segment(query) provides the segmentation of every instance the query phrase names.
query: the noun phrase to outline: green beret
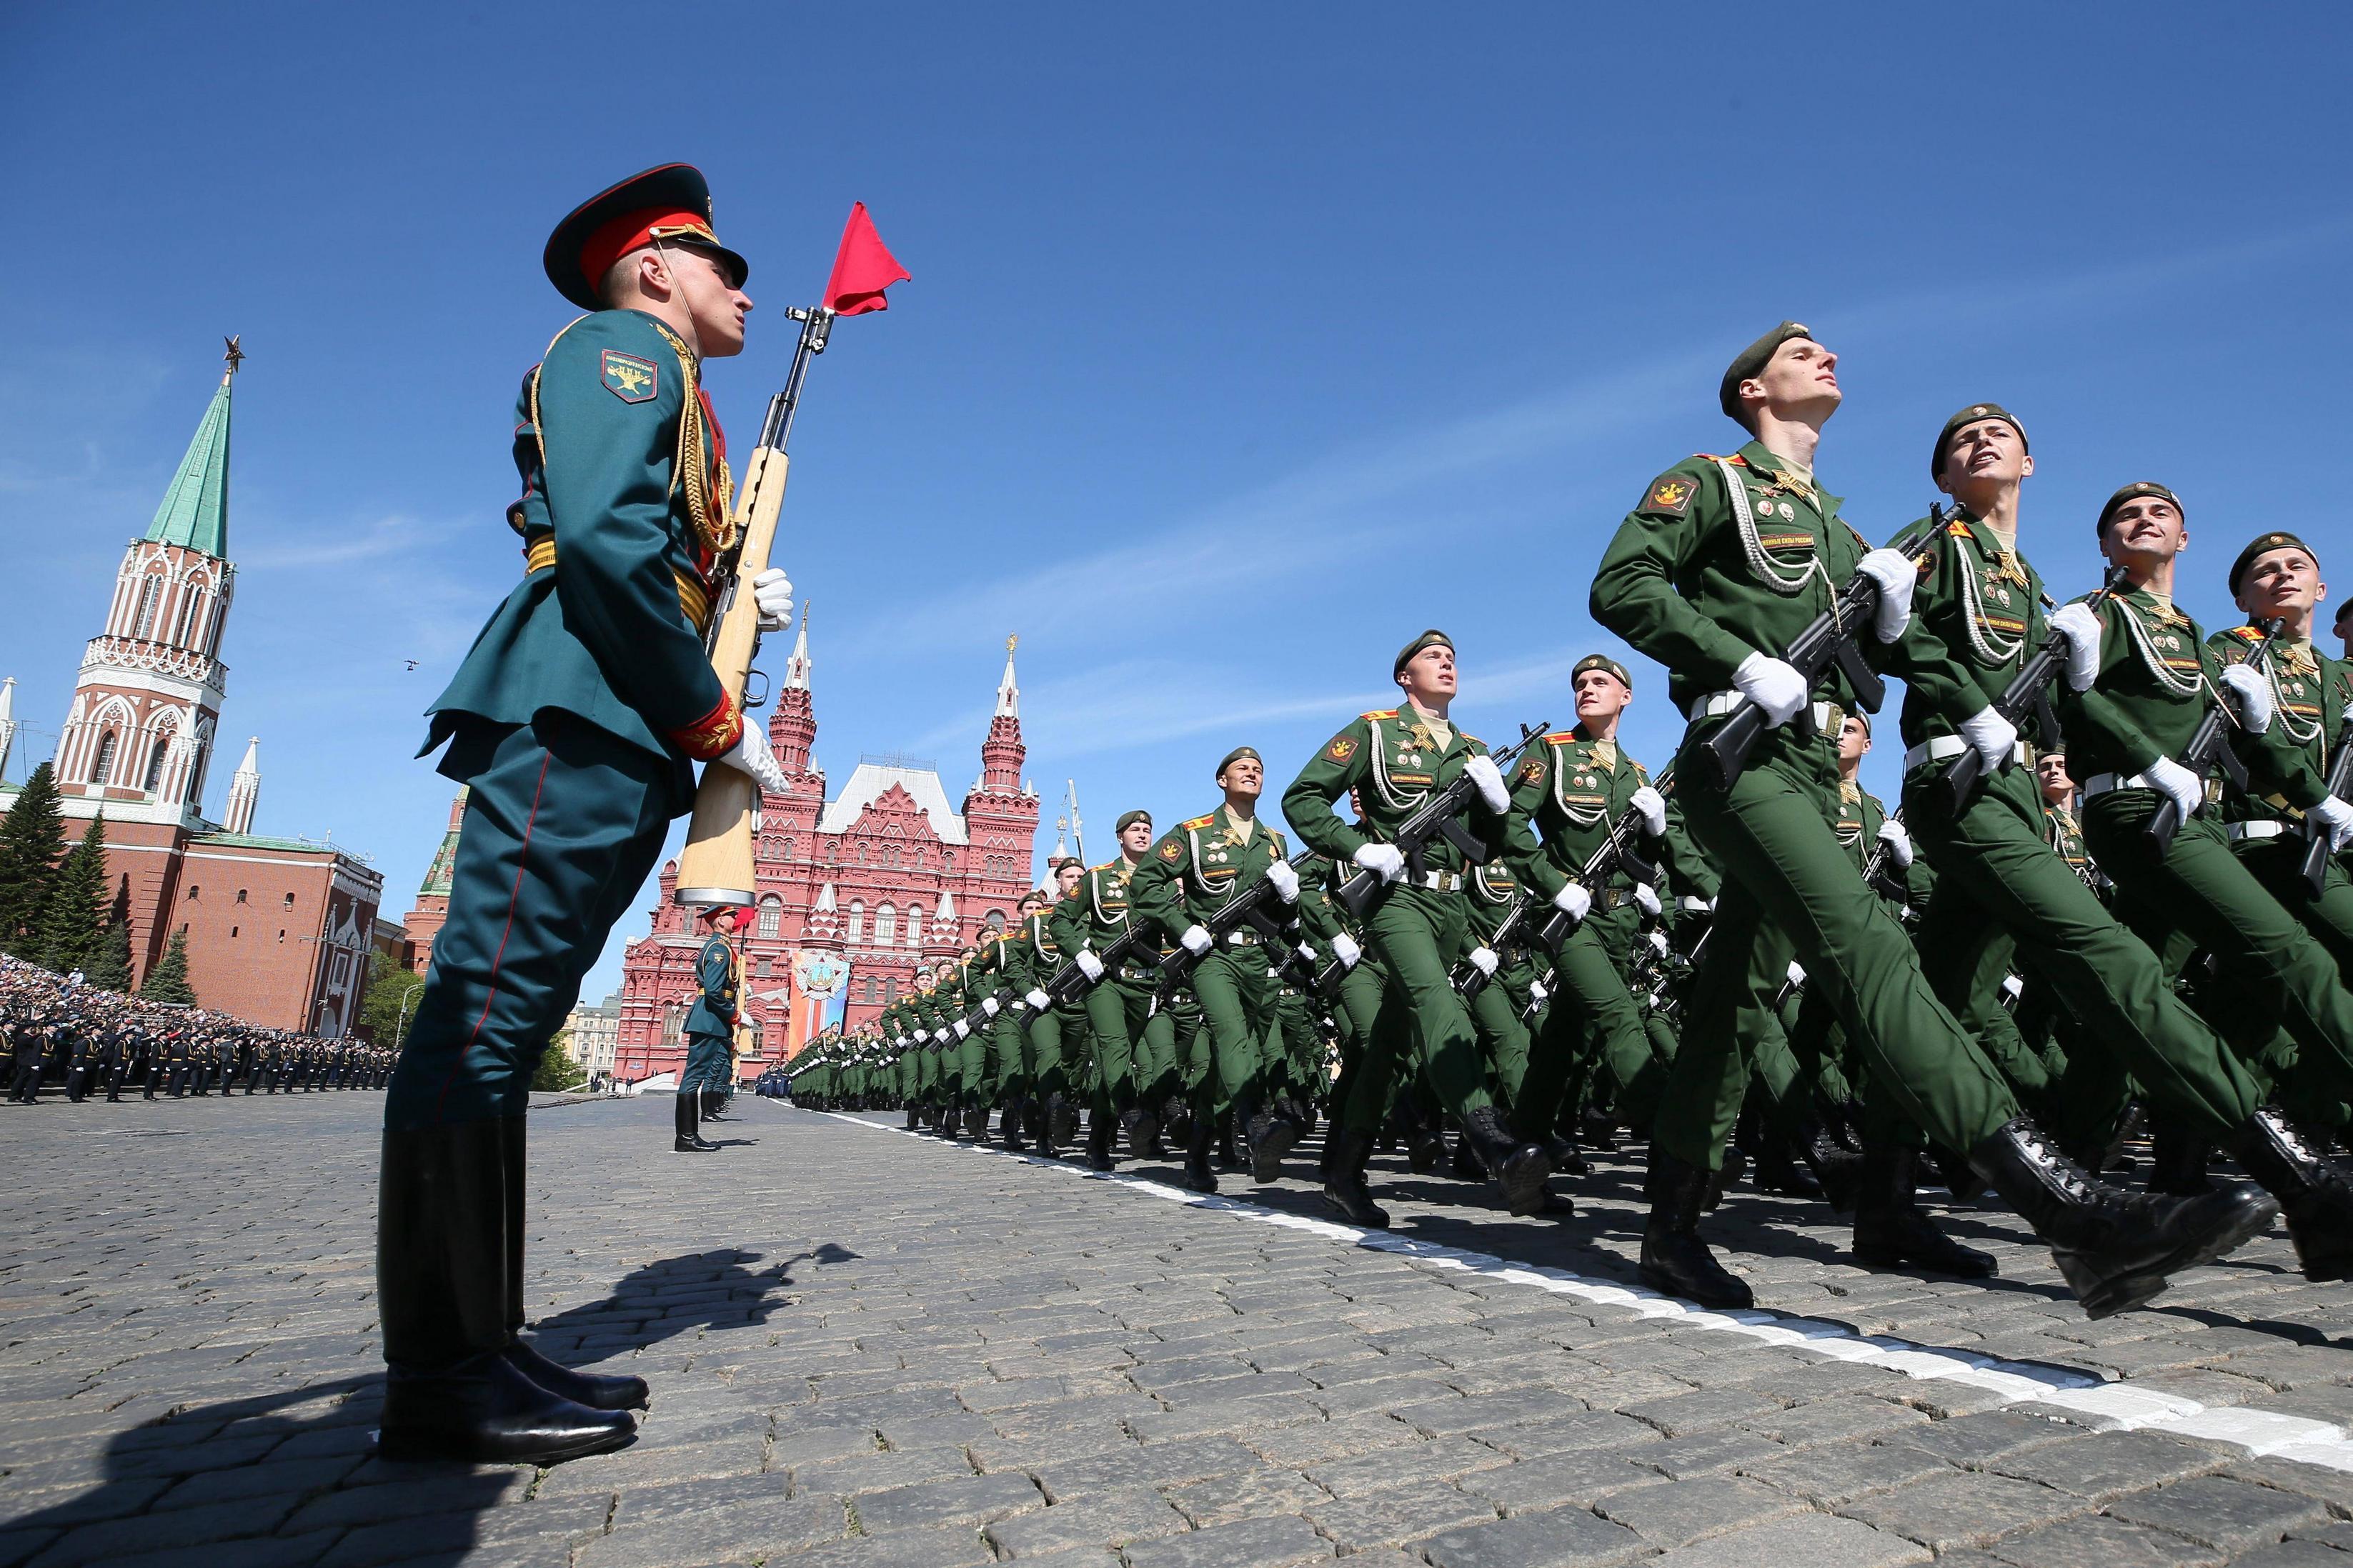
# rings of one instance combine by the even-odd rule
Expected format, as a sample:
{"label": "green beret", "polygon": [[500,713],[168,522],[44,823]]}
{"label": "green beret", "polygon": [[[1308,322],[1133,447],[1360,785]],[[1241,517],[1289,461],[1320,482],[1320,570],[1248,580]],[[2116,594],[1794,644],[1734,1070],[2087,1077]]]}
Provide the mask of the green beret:
{"label": "green beret", "polygon": [[2150,481],[2135,481],[2117,489],[2102,507],[2094,531],[2102,531],[2114,512],[2128,501],[2146,496],[2155,496],[2167,500],[2186,516],[2186,510],[2176,495],[2165,486]]}
{"label": "green beret", "polygon": [[1140,821],[1149,826],[1153,820],[1148,811],[1138,809],[1124,813],[1117,819],[1115,825],[1115,834],[1124,834],[1129,826]]}
{"label": "green beret", "polygon": [[2340,632],[2345,631],[2349,618],[2353,618],[2353,596],[2348,596],[2336,611],[2332,624],[2332,629]]}
{"label": "green beret", "polygon": [[1603,654],[1596,653],[1584,657],[1572,668],[1572,683],[1585,672],[1594,669],[1605,670],[1621,682],[1630,693],[1632,685],[1630,674],[1621,664]]}
{"label": "green beret", "polygon": [[1393,662],[1393,679],[1401,674],[1407,663],[1426,647],[1432,646],[1442,646],[1451,650],[1454,647],[1450,637],[1442,631],[1433,628],[1425,631],[1400,649]]}
{"label": "green beret", "polygon": [[2242,576],[2260,556],[2276,550],[2292,549],[2302,551],[2317,564],[2316,552],[2293,533],[2273,530],[2258,536],[2239,553],[2231,566],[2228,577],[2228,588],[2234,599],[2237,595]]}
{"label": "green beret", "polygon": [[1988,419],[1998,420],[2009,425],[2019,434],[2023,450],[2031,452],[2025,431],[2016,416],[1997,404],[1978,403],[1968,406],[1954,414],[1944,425],[1932,449],[1931,479],[1941,478],[1948,447],[1954,436],[1966,426]]}
{"label": "green beret", "polygon": [[1252,747],[1245,745],[1237,747],[1226,754],[1217,765],[1213,778],[1223,774],[1230,764],[1240,759],[1245,758],[1263,762],[1260,755]]}
{"label": "green beret", "polygon": [[1801,322],[1785,321],[1742,350],[1726,369],[1720,388],[1720,404],[1725,416],[1739,421],[1743,413],[1738,390],[1740,383],[1759,374],[1781,344],[1794,339],[1811,339],[1810,330]]}

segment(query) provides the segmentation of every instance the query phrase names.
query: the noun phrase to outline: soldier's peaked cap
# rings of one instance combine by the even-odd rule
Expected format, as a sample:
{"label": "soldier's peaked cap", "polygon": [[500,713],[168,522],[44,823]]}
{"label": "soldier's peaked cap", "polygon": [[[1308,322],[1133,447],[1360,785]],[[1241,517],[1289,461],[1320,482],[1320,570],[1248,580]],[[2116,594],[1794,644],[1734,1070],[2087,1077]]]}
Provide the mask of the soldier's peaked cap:
{"label": "soldier's peaked cap", "polygon": [[731,272],[733,284],[740,287],[749,274],[745,258],[720,244],[712,226],[711,195],[703,174],[692,165],[681,163],[659,165],[629,177],[584,202],[558,224],[547,242],[543,259],[546,274],[565,299],[586,310],[605,309],[598,289],[607,272],[623,255],[663,239],[698,247],[714,253]]}
{"label": "soldier's peaked cap", "polygon": [[1786,320],[1743,349],[1728,366],[1720,385],[1720,406],[1726,416],[1738,420],[1743,413],[1738,389],[1741,382],[1758,375],[1783,342],[1797,339],[1813,339],[1810,329],[1802,323]]}
{"label": "soldier's peaked cap", "polygon": [[1432,646],[1443,646],[1451,651],[1455,647],[1447,634],[1434,627],[1422,633],[1401,648],[1393,662],[1393,679],[1402,673],[1407,664],[1422,650]]}

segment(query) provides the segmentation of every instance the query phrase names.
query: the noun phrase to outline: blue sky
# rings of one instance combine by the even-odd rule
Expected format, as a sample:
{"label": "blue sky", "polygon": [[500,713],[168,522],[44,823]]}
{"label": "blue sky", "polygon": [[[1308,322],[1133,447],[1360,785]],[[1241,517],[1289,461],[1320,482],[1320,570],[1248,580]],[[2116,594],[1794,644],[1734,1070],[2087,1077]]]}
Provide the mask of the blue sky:
{"label": "blue sky", "polygon": [[[143,529],[216,379],[220,334],[241,332],[230,537],[239,574],[223,745],[262,736],[261,831],[333,836],[372,855],[400,915],[440,835],[449,790],[414,752],[427,706],[516,573],[506,434],[517,380],[570,314],[538,270],[545,232],[572,203],[633,169],[682,157],[711,174],[721,235],[753,259],[753,349],[709,376],[723,418],[745,444],[791,353],[783,307],[813,300],[853,198],[914,275],[886,314],[844,321],[804,401],[779,554],[813,605],[819,756],[839,785],[864,750],[936,757],[953,797],[973,778],[1007,633],[1018,631],[1030,771],[1050,802],[1074,775],[1101,854],[1119,809],[1205,810],[1214,758],[1239,741],[1261,747],[1279,784],[1348,715],[1384,700],[1391,651],[1428,624],[1457,637],[1473,731],[1570,718],[1567,667],[1607,639],[1586,615],[1591,570],[1621,514],[1668,462],[1742,439],[1714,405],[1723,363],[1777,319],[1803,319],[1841,353],[1848,403],[1828,432],[1820,469],[1858,529],[1882,538],[1926,508],[1928,442],[1954,406],[1993,397],[2022,416],[2041,468],[2027,491],[2026,548],[2062,593],[2091,586],[2095,506],[2119,482],[2157,477],[2184,495],[2194,535],[2184,602],[2209,624],[2230,617],[2221,569],[2253,531],[2287,525],[2331,550],[2325,473],[2341,457],[2348,353],[2348,114],[2340,100],[2353,27],[2343,6],[1781,7],[1488,6],[899,7],[860,15],[774,5],[290,6],[13,7],[0,23],[0,138],[12,174],[18,306],[0,397],[1,662],[28,727],[55,731],[124,542]],[[1657,763],[1679,732],[1655,668],[1638,663],[1631,749]],[[610,986],[639,915],[617,930],[587,994]],[[1893,793],[1892,745],[1867,775]]]}

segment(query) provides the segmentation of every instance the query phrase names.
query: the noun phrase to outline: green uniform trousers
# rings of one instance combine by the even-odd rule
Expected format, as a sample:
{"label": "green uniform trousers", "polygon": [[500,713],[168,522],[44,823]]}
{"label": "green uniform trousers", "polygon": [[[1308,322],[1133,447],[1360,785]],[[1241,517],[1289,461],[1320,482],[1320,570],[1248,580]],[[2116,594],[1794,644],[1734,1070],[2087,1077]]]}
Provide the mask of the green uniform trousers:
{"label": "green uniform trousers", "polygon": [[1704,786],[1679,792],[1692,832],[1726,872],[1708,953],[1697,976],[1657,1122],[1656,1140],[1668,1152],[1694,1164],[1717,1169],[1746,1091],[1749,1066],[1739,1027],[1743,1008],[1757,1004],[1750,960],[1761,939],[1788,943],[1832,1008],[1870,1074],[1873,1092],[1938,1142],[1966,1152],[2019,1113],[2015,1097],[1923,978],[1908,935],[1865,885],[1832,827],[1838,784],[1834,740],[1802,740],[1784,728],[1760,738],[1744,772],[1727,792]]}
{"label": "green uniform trousers", "polygon": [[[1095,1045],[1097,1104],[1124,1112],[1158,1086],[1169,1065],[1155,1056],[1153,982],[1110,973],[1085,994],[1083,1006]],[[1171,1031],[1164,1027],[1159,1033],[1164,1037]]]}
{"label": "green uniform trousers", "polygon": [[725,1037],[698,1033],[687,1035],[688,1051],[685,1065],[679,1081],[679,1089],[723,1092],[732,1088],[732,1057],[729,1041]]}
{"label": "green uniform trousers", "polygon": [[1204,955],[1191,974],[1191,988],[1200,1008],[1202,1026],[1194,1034],[1187,1061],[1186,1084],[1197,1110],[1224,1111],[1260,1096],[1267,1061],[1280,1049],[1277,1019],[1278,983],[1267,973],[1267,950],[1255,944],[1237,947],[1220,945]]}
{"label": "green uniform trousers", "polygon": [[670,820],[690,805],[678,767],[559,710],[548,709],[528,726],[461,723],[440,771],[470,784],[446,920],[435,942],[432,963],[386,1095],[385,1126],[401,1131],[523,1115],[535,1067],[577,998],[583,979],[659,859]]}
{"label": "green uniform trousers", "polygon": [[1599,929],[1589,916],[1564,941],[1553,972],[1551,1005],[1530,1049],[1526,1074],[1514,1098],[1513,1128],[1523,1138],[1542,1139],[1555,1132],[1572,1135],[1594,1076],[1606,1071],[1616,1087],[1619,1111],[1634,1126],[1648,1126],[1655,1117],[1666,1074],[1655,1058],[1638,1007]]}
{"label": "green uniform trousers", "polygon": [[1066,1042],[1074,1046],[1086,1026],[1086,1016],[1082,1007],[1050,1007],[1042,1012],[1023,1014],[1022,1040],[1026,1048],[1024,1065],[1027,1092],[1042,1098],[1058,1093],[1068,1095],[1071,1089]]}
{"label": "green uniform trousers", "polygon": [[1388,977],[1378,1022],[1371,1032],[1368,1054],[1355,1079],[1344,1113],[1344,1124],[1352,1131],[1373,1133],[1379,1126],[1401,1049],[1409,1049],[1422,1075],[1445,1109],[1460,1116],[1492,1105],[1471,1016],[1451,982],[1451,969],[1468,950],[1468,906],[1462,894],[1398,884],[1377,897],[1366,920],[1366,941]]}

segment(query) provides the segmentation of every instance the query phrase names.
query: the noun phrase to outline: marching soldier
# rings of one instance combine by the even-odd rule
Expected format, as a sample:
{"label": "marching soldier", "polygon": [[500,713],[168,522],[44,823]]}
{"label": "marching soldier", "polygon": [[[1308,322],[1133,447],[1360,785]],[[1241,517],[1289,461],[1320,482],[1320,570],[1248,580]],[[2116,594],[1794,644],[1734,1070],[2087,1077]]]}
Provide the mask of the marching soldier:
{"label": "marching soldier", "polygon": [[1086,1161],[1091,1170],[1113,1170],[1112,1136],[1115,1120],[1126,1128],[1130,1157],[1144,1157],[1157,1134],[1156,1098],[1167,1069],[1153,1047],[1170,1031],[1154,1016],[1152,1000],[1159,972],[1147,949],[1110,972],[1096,955],[1125,933],[1131,918],[1130,893],[1133,880],[1154,840],[1151,814],[1131,809],[1117,819],[1118,858],[1084,870],[1055,907],[1048,924],[1057,948],[1077,963],[1091,984],[1083,1004],[1095,1047],[1096,1085],[1089,1122]]}
{"label": "marching soldier", "polygon": [[1736,1015],[1756,1001],[1751,958],[1761,942],[1794,957],[1824,990],[1885,1108],[1959,1152],[2052,1243],[2063,1274],[2095,1316],[2137,1305],[2161,1288],[2168,1273],[2221,1255],[2267,1224],[2272,1205],[2245,1191],[2179,1201],[2106,1190],[2067,1163],[2020,1111],[2010,1089],[1923,978],[1908,937],[1864,887],[1834,833],[1839,723],[1856,694],[1835,662],[1811,680],[1781,655],[1859,574],[1877,593],[1871,626],[1852,630],[1867,656],[1884,661],[1905,634],[1918,571],[1905,552],[1872,549],[1844,522],[1813,468],[1822,426],[1841,404],[1835,356],[1801,324],[1785,321],[1737,354],[1721,381],[1720,406],[1752,437],[1736,455],[1686,458],[1653,480],[1609,547],[1590,598],[1595,619],[1670,668],[1671,695],[1691,718],[1683,755],[1703,768],[1694,748],[1733,713],[1755,706],[1768,725],[1728,789],[1686,779],[1677,792],[1694,837],[1721,859],[1725,878],[1706,960],[1696,976],[1651,1152],[1651,1212],[1641,1255],[1645,1282],[1717,1308],[1750,1306],[1748,1287],[1721,1268],[1696,1234],[1709,1174],[1718,1164],[1748,1076]]}
{"label": "marching soldier", "polygon": [[[768,795],[786,787],[767,748],[719,683],[702,650],[717,560],[733,542],[723,438],[702,384],[704,363],[742,350],[746,264],[716,239],[703,176],[673,163],[624,181],[586,202],[558,225],[543,257],[550,280],[586,314],[560,332],[522,385],[512,430],[522,494],[507,513],[524,547],[524,577],[494,614],[434,709],[427,750],[448,743],[439,771],[470,785],[447,920],[386,1104],[379,1219],[379,1291],[389,1376],[380,1444],[387,1458],[547,1463],[625,1444],[648,1394],[641,1379],[586,1377],[539,1356],[519,1339],[524,1112],[532,1073],[614,924],[658,859],[670,822],[691,808],[696,760],[738,768]],[[789,584],[772,572],[754,584],[764,631],[781,628],[790,614]]]}

